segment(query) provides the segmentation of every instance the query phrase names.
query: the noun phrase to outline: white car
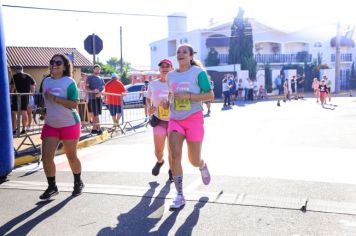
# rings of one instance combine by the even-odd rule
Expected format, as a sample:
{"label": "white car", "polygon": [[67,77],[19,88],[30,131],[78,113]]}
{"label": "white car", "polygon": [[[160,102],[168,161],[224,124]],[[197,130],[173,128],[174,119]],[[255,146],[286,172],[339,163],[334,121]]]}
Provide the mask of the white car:
{"label": "white car", "polygon": [[144,83],[135,83],[137,84],[133,84],[125,85],[126,92],[127,94],[123,97],[123,101],[124,105],[128,105],[141,104],[143,103],[143,95],[144,94],[140,93],[144,85]]}

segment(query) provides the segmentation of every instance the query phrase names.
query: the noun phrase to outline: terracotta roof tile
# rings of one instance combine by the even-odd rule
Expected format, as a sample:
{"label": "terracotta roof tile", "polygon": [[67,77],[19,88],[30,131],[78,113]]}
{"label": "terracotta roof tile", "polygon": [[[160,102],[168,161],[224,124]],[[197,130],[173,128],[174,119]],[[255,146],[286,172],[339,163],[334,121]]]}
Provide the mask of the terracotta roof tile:
{"label": "terracotta roof tile", "polygon": [[74,67],[84,67],[93,66],[92,62],[80,53],[77,49],[73,48],[65,48],[43,47],[18,47],[10,46],[6,47],[6,51],[7,59],[8,66],[12,67],[19,64],[25,67],[48,67],[49,61],[53,55],[58,54],[56,53],[70,54],[74,53]]}

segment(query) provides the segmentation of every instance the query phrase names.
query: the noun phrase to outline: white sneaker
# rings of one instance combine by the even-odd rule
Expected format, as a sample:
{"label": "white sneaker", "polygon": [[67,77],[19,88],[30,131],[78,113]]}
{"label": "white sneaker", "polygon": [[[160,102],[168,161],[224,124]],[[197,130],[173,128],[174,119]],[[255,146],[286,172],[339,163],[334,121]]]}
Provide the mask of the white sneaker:
{"label": "white sneaker", "polygon": [[170,206],[170,209],[173,210],[179,209],[183,207],[185,205],[185,201],[184,196],[180,195],[177,195]]}
{"label": "white sneaker", "polygon": [[201,169],[200,169],[202,180],[202,182],[205,184],[203,185],[208,185],[210,183],[211,179],[211,177],[206,163],[205,166]]}

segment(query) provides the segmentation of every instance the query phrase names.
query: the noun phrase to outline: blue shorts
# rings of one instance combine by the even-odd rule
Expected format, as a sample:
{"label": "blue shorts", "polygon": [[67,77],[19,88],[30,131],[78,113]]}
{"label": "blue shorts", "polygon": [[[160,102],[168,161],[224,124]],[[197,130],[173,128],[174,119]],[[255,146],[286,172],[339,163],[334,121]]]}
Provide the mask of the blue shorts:
{"label": "blue shorts", "polygon": [[109,111],[110,111],[111,116],[116,116],[116,114],[118,114],[122,113],[122,110],[121,105],[116,105],[108,104],[107,106]]}

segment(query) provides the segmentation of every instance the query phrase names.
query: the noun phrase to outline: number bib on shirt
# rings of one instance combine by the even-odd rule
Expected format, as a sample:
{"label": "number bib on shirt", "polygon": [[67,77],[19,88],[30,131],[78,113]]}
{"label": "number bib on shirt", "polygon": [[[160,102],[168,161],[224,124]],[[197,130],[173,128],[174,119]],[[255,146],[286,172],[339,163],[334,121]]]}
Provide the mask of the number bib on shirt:
{"label": "number bib on shirt", "polygon": [[169,119],[169,107],[168,109],[164,109],[162,105],[159,105],[158,108],[158,118],[166,120]]}
{"label": "number bib on shirt", "polygon": [[185,99],[175,99],[174,102],[174,106],[175,110],[179,111],[186,110],[191,110],[191,103],[189,98]]}

